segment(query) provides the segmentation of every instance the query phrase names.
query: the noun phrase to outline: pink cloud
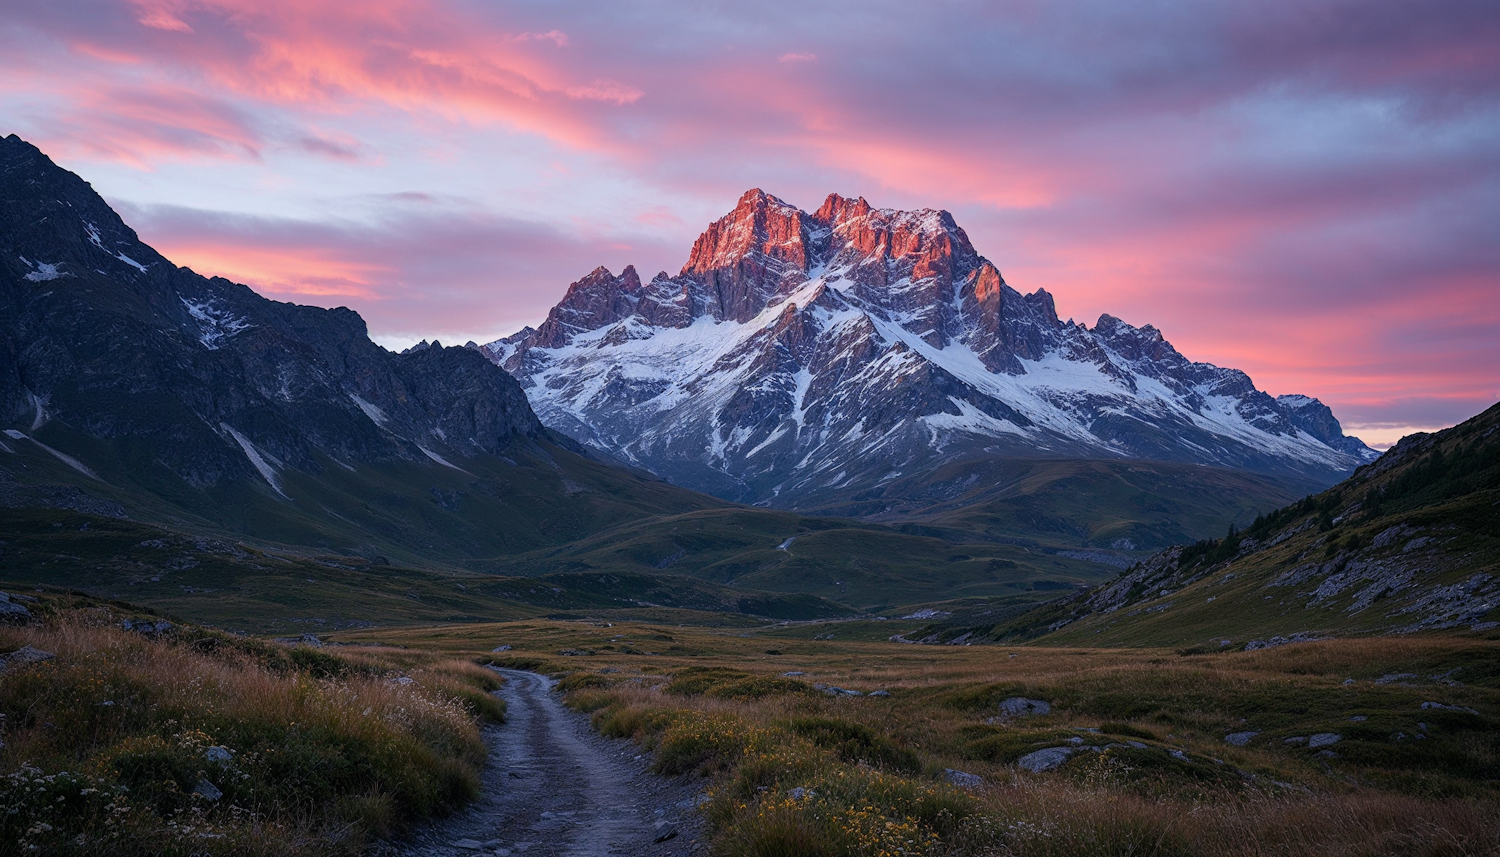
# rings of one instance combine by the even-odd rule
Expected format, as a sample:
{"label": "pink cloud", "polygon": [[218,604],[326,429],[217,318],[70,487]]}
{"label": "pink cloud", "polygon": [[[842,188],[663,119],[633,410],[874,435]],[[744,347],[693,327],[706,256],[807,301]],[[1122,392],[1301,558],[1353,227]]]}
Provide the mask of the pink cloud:
{"label": "pink cloud", "polygon": [[[1017,288],[1053,290],[1063,311],[1091,321],[1101,311],[1161,327],[1189,356],[1241,367],[1272,391],[1316,394],[1359,421],[1418,425],[1456,419],[1499,395],[1500,345],[1491,333],[1500,301],[1500,154],[1500,17],[1490,0],[1329,0],[1144,7],[1090,0],[1044,5],[1022,0],[898,15],[896,4],[682,8],[668,15],[644,6],[563,3],[500,7],[445,0],[374,0],[358,4],[310,4],[293,0],[18,0],[0,34],[0,95],[26,100],[24,115],[44,148],[138,165],[229,160],[274,172],[283,152],[396,170],[414,158],[385,142],[420,129],[437,149],[474,130],[539,140],[536,160],[496,166],[541,175],[535,195],[601,201],[642,235],[557,234],[536,244],[559,258],[489,253],[480,239],[445,246],[469,285],[451,294],[426,287],[417,317],[437,324],[441,313],[521,316],[553,301],[565,284],[602,261],[619,267],[622,243],[681,260],[693,233],[752,185],[812,206],[833,189],[894,207],[948,207]],[[438,275],[408,242],[399,253],[336,224],[310,233],[331,243],[326,255],[289,231],[221,229],[205,238],[180,219],[158,218],[160,242],[211,269],[215,262],[271,289],[324,289],[378,307],[411,306],[413,281]],[[526,287],[483,291],[478,273]]]}

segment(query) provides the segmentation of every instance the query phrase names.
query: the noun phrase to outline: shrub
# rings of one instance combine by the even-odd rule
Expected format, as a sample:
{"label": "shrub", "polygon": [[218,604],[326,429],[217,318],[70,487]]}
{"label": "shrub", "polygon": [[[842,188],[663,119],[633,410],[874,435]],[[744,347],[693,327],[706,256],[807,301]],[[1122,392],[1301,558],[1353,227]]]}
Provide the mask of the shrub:
{"label": "shrub", "polygon": [[865,725],[844,719],[827,717],[802,717],[793,719],[789,725],[791,732],[809,739],[818,746],[834,751],[839,757],[848,762],[861,763],[907,772],[921,771],[921,762],[915,753],[909,749],[897,746],[884,736]]}

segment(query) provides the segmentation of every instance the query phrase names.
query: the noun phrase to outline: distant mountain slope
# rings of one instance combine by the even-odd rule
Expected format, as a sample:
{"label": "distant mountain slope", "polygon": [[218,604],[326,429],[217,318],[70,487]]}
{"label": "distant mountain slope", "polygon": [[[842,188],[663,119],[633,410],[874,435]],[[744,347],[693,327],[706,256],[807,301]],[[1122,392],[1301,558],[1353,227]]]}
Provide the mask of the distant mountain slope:
{"label": "distant mountain slope", "polygon": [[1044,634],[1048,642],[1092,644],[1157,644],[1238,647],[1284,638],[1356,633],[1400,633],[1454,628],[1490,631],[1500,627],[1500,404],[1457,426],[1437,433],[1412,435],[1339,485],[1264,516],[1241,532],[1158,553],[1110,583],[1044,607],[985,633],[1001,638]]}
{"label": "distant mountain slope", "polygon": [[1245,469],[1330,484],[1377,455],[1342,430],[1327,407],[1304,396],[1269,397],[1242,372],[1186,360],[1153,327],[1136,328],[1105,314],[1093,328],[1058,319],[1049,293],[1020,294],[1008,285],[947,212],[875,210],[867,202],[832,195],[811,214],[755,189],[699,237],[682,272],[643,282],[632,267],[617,276],[601,267],[574,284],[542,325],[480,348],[519,378],[544,423],[694,489],[731,499],[797,509],[829,505],[951,461],[989,457],[1114,458],[1174,461]]}
{"label": "distant mountain slope", "polygon": [[1032,539],[1057,547],[1095,548],[1129,552],[1153,550],[1220,534],[1227,525],[1247,526],[1261,513],[1278,507],[1323,486],[1310,479],[1297,479],[1198,465],[1131,460],[1014,458],[987,457],[941,463],[930,470],[892,480],[817,510],[821,513],[850,516],[897,526],[906,530],[962,533],[994,539]]}

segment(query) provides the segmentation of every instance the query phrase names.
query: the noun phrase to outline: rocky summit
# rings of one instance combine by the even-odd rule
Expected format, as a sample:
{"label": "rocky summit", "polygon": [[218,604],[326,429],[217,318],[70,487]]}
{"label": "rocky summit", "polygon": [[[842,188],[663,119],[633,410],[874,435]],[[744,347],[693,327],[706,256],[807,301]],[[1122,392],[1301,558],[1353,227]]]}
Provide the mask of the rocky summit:
{"label": "rocky summit", "polygon": [[643,282],[632,266],[617,275],[601,267],[572,285],[543,324],[478,348],[517,377],[542,420],[578,440],[685,485],[730,499],[804,509],[855,496],[939,463],[974,457],[1134,458],[1194,463],[1305,477],[1329,484],[1378,455],[1357,439],[1344,436],[1330,409],[1309,396],[1270,397],[1243,372],[1187,360],[1153,326],[1136,327],[1105,314],[1092,326],[1059,319],[1050,293],[1015,291],[945,210],[895,211],[832,195],[812,214],[756,189],[698,238],[682,271]]}

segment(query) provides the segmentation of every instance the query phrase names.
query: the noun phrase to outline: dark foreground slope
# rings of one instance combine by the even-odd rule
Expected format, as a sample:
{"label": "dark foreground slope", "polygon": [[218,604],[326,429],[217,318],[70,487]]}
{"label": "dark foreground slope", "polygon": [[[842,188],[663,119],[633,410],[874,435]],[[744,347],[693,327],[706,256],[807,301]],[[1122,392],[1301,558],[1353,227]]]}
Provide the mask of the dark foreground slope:
{"label": "dark foreground slope", "polygon": [[1408,633],[1432,629],[1466,629],[1493,634],[1500,621],[1500,405],[1496,406],[1450,430],[1410,436],[1345,482],[1259,518],[1242,532],[1160,552],[1106,585],[1037,610],[986,632],[1001,639],[1037,636],[1056,643],[1188,645],[1222,648],[1256,646],[1274,639],[1369,633]]}

